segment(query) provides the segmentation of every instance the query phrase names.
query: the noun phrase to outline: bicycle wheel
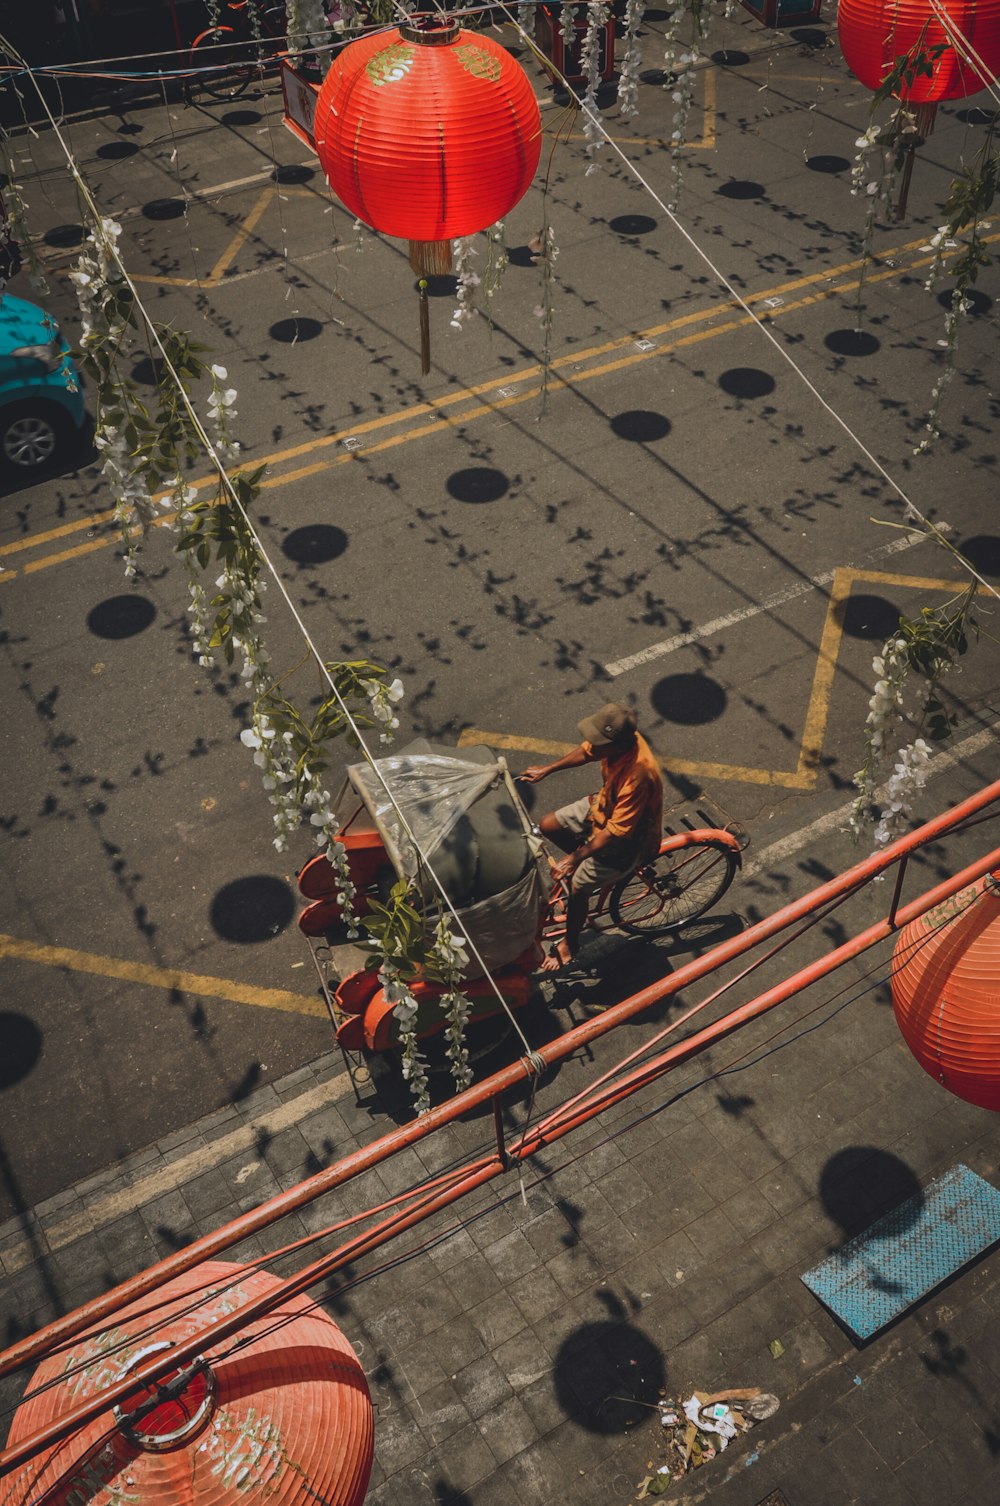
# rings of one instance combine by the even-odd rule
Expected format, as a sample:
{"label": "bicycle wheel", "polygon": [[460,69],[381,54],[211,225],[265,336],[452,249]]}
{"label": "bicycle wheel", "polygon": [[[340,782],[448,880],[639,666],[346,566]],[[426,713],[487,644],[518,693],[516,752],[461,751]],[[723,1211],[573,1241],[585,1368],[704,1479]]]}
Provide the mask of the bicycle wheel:
{"label": "bicycle wheel", "polygon": [[609,901],[611,915],[616,924],[627,932],[637,934],[657,934],[679,929],[711,909],[728,889],[738,867],[738,855],[723,843],[706,841],[694,846],[661,854],[614,888]]}
{"label": "bicycle wheel", "polygon": [[247,60],[247,49],[236,42],[233,27],[214,27],[202,32],[191,45],[190,60],[192,68],[198,70],[198,80],[208,93],[221,100],[235,99],[247,89],[253,75],[253,69]]}

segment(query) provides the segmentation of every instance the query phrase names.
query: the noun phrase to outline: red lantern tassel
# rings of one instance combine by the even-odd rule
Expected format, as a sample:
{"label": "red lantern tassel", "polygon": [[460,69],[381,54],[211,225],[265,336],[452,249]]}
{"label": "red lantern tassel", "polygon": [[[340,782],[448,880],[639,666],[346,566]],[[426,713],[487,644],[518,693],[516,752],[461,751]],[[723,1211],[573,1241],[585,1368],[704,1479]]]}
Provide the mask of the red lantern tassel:
{"label": "red lantern tassel", "polygon": [[906,149],[906,158],[901,176],[899,193],[895,213],[895,221],[900,221],[905,217],[916,149],[925,142],[933,130],[935,122],[937,107],[936,103],[931,102],[918,105],[915,112],[917,139]]}

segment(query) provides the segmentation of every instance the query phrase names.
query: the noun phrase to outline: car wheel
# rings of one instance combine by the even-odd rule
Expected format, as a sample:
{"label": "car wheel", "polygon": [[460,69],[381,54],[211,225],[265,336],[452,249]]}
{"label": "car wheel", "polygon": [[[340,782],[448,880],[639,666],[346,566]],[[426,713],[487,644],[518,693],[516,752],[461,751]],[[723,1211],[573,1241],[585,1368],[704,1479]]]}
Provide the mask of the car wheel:
{"label": "car wheel", "polygon": [[0,462],[9,475],[24,478],[43,472],[60,459],[68,447],[72,432],[72,421],[61,409],[52,404],[23,402],[0,409]]}

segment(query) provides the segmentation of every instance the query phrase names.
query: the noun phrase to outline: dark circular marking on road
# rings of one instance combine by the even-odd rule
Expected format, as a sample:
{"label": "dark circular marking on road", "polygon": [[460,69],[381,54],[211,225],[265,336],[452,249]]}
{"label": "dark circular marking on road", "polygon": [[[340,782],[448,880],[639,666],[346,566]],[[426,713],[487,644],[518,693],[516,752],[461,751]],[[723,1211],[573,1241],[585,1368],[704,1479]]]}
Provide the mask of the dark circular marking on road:
{"label": "dark circular marking on road", "polygon": [[141,213],[144,217],[153,221],[168,221],[181,218],[186,214],[187,205],[184,200],[176,198],[161,198],[150,201],[143,205]]}
{"label": "dark circular marking on road", "polygon": [[148,598],[138,595],[119,595],[107,599],[93,608],[87,616],[87,627],[91,633],[103,639],[118,640],[133,637],[146,630],[156,617],[156,607]]}
{"label": "dark circular marking on road", "polygon": [[228,111],[220,117],[220,123],[232,127],[249,126],[260,122],[263,117],[260,112],[251,109],[239,108]]}
{"label": "dark circular marking on road", "polygon": [[111,141],[97,148],[96,155],[105,160],[122,160],[134,156],[139,150],[137,143],[124,141]]}
{"label": "dark circular marking on road", "polygon": [[327,524],[313,524],[298,528],[289,533],[280,546],[287,558],[301,565],[315,565],[330,562],[344,553],[348,544],[348,536],[340,527]]}
{"label": "dark circular marking on road", "polygon": [[316,170],[307,164],[287,164],[278,166],[271,175],[274,181],[280,184],[291,185],[309,182],[315,175]]}
{"label": "dark circular marking on road", "polygon": [[508,260],[510,264],[519,267],[531,267],[535,265],[533,258],[534,254],[527,245],[508,248]]}
{"label": "dark circular marking on road", "polygon": [[[972,306],[965,310],[966,317],[972,317],[987,313],[992,307],[994,300],[980,289],[966,289],[963,295],[964,301]],[[938,302],[945,310],[950,311],[952,306],[952,291],[946,290],[938,295]]]}
{"label": "dark circular marking on road", "polygon": [[[427,296],[431,298],[455,298],[457,294],[457,278],[451,274],[434,274],[426,277],[427,289]],[[419,283],[415,281],[414,286],[415,290],[419,293]]]}
{"label": "dark circular marking on road", "polygon": [[763,185],[752,180],[731,180],[725,184],[721,185],[716,191],[720,196],[736,200],[744,200],[759,199],[765,197],[766,190]]}
{"label": "dark circular marking on road", "polygon": [[992,576],[1000,576],[1000,535],[976,535],[963,542],[960,547],[963,554],[980,574]]}
{"label": "dark circular marking on road", "polygon": [[322,332],[324,324],[312,317],[295,316],[275,322],[270,328],[268,333],[276,341],[286,344],[302,343],[317,338]]}
{"label": "dark circular marking on road", "polygon": [[1000,111],[991,110],[981,106],[965,107],[956,111],[955,115],[958,120],[969,125],[987,125],[992,123],[1000,117]]}
{"label": "dark circular marking on road", "polygon": [[849,636],[882,644],[899,629],[900,608],[887,599],[876,595],[854,594],[848,598],[843,611],[842,624],[844,632]]}
{"label": "dark circular marking on road", "polygon": [[868,331],[844,328],[832,331],[825,337],[824,343],[831,352],[839,355],[853,357],[868,357],[878,352],[882,343]]}
{"label": "dark circular marking on road", "polygon": [[78,246],[83,242],[86,233],[84,227],[78,224],[64,224],[55,226],[44,233],[43,240],[47,245],[57,248],[70,248]]}
{"label": "dark circular marking on road", "polygon": [[791,38],[803,45],[816,48],[826,46],[829,40],[828,32],[815,28],[794,28],[789,33]]}
{"label": "dark circular marking on road", "polygon": [[[640,81],[651,86],[664,86],[672,76],[666,69],[650,69],[639,73]],[[648,18],[648,11],[646,15]]]}
{"label": "dark circular marking on road", "polygon": [[848,170],[851,166],[850,160],[844,157],[830,154],[820,154],[807,158],[806,165],[812,171],[825,174],[836,174]]}
{"label": "dark circular marking on road", "polygon": [[[868,1227],[887,1208],[897,1209],[891,1228],[887,1228],[883,1237],[891,1238],[917,1222],[924,1203],[922,1188],[912,1169],[897,1156],[872,1146],[850,1146],[835,1153],[824,1165],[819,1180],[819,1195],[827,1216],[849,1237]],[[899,1205],[911,1200],[911,1206],[901,1215]]]}
{"label": "dark circular marking on road", "polygon": [[158,382],[161,363],[155,362],[148,356],[143,356],[133,365],[130,378],[141,385],[155,386]]}
{"label": "dark circular marking on road", "polygon": [[728,697],[722,686],[710,677],[695,672],[674,674],[663,678],[654,685],[649,697],[654,709],[662,719],[680,725],[690,726],[706,724],[719,718],[726,709]]}
{"label": "dark circular marking on road", "polygon": [[10,1087],[27,1077],[34,1068],[40,1057],[44,1038],[41,1030],[33,1020],[19,1012],[1,1011],[0,1016],[0,1090]]}
{"label": "dark circular marking on road", "polygon": [[665,438],[671,431],[671,422],[664,414],[651,410],[626,410],[612,417],[609,424],[613,432],[618,438],[637,443],[649,443]]}
{"label": "dark circular marking on road", "polygon": [[711,55],[711,61],[721,66],[732,67],[738,67],[746,65],[750,60],[750,55],[741,50],[720,49]]}
{"label": "dark circular marking on road", "polygon": [[627,1322],[587,1322],[571,1332],[558,1351],[552,1376],[559,1405],[579,1425],[593,1433],[608,1435],[625,1433],[647,1418],[665,1389],[666,1371],[662,1353],[644,1333]]}
{"label": "dark circular marking on road", "polygon": [[215,932],[222,939],[242,944],[265,942],[287,927],[294,915],[295,901],[289,885],[271,875],[253,875],[232,881],[217,892],[210,907],[210,921]]}
{"label": "dark circular marking on road", "polygon": [[775,390],[776,380],[768,373],[760,369],[739,367],[727,370],[720,375],[718,382],[721,389],[728,395],[742,399],[753,399],[767,396]]}
{"label": "dark circular marking on road", "polygon": [[651,216],[636,214],[628,214],[618,216],[609,222],[609,228],[621,236],[636,236],[649,233],[657,228],[658,221]]}
{"label": "dark circular marking on road", "polygon": [[660,22],[669,19],[671,11],[654,8],[644,10],[643,19],[644,22]]}
{"label": "dark circular marking on road", "polygon": [[450,496],[464,503],[479,504],[495,502],[508,492],[510,484],[507,475],[498,469],[487,467],[469,467],[454,472],[447,478],[446,488]]}

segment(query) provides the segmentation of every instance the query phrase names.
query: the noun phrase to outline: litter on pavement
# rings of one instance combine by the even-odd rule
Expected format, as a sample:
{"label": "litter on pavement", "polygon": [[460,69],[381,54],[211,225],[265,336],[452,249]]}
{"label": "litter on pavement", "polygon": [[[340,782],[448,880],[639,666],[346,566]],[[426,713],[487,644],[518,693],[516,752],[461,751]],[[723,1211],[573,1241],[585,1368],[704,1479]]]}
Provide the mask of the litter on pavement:
{"label": "litter on pavement", "polygon": [[663,1495],[673,1482],[708,1463],[727,1448],[729,1444],[760,1421],[774,1415],[780,1404],[777,1397],[758,1388],[747,1388],[708,1394],[695,1391],[685,1400],[664,1397],[658,1402],[659,1431],[667,1449],[666,1462],[658,1465],[651,1460],[646,1467],[650,1471],[637,1487],[637,1499]]}

